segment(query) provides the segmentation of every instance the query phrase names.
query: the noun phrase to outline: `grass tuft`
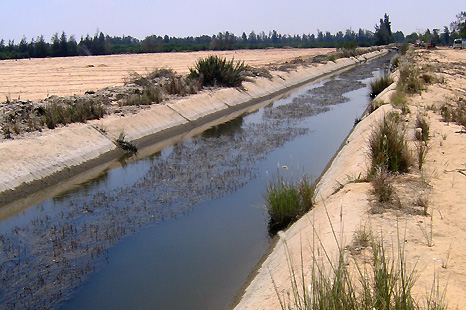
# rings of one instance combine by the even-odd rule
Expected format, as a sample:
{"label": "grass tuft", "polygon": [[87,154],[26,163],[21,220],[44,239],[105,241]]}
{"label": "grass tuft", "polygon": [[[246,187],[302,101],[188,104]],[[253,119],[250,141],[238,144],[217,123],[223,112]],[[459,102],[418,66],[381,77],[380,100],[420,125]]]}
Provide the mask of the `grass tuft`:
{"label": "grass tuft", "polygon": [[247,67],[244,63],[244,61],[235,63],[234,59],[228,60],[215,55],[212,55],[198,60],[193,68],[190,68],[190,72],[187,79],[194,80],[198,80],[202,86],[213,86],[236,87],[240,87],[244,79],[243,72],[246,72]]}
{"label": "grass tuft", "polygon": [[150,105],[154,103],[160,103],[162,100],[162,96],[158,87],[151,85],[146,85],[143,90],[142,93],[138,93],[131,95],[127,98],[124,100],[120,102],[120,105],[126,106],[133,105],[137,106],[144,105]]}
{"label": "grass tuft", "polygon": [[393,79],[388,73],[384,73],[384,74],[374,79],[370,82],[371,92],[370,96],[373,98],[375,97],[379,94],[386,88],[393,83]]}
{"label": "grass tuft", "polygon": [[[405,244],[404,239],[398,231],[398,243],[393,251],[387,251],[382,234],[378,239],[371,234],[369,245],[372,249],[371,259],[366,259],[361,267],[355,259],[354,264],[357,270],[355,274],[351,274],[348,260],[348,256],[338,240],[332,225],[332,231],[339,250],[335,258],[330,256],[318,235],[314,237],[321,243],[317,246],[311,244],[312,258],[310,276],[306,279],[304,267],[303,250],[301,250],[301,266],[296,266],[285,237],[283,240],[289,270],[291,289],[282,295],[272,277],[272,281],[282,310],[319,310],[323,309],[352,310],[418,310],[420,302],[411,294],[418,277],[417,262],[412,268],[408,267],[405,256]],[[427,309],[446,309],[445,290],[441,293],[437,276],[433,283],[431,292],[427,299]]]}
{"label": "grass tuft", "polygon": [[122,149],[127,152],[132,153],[137,153],[138,149],[136,145],[132,142],[126,140],[126,136],[125,136],[124,132],[121,132],[118,139],[115,140],[116,144]]}
{"label": "grass tuft", "polygon": [[392,178],[390,174],[384,166],[379,166],[371,177],[371,183],[373,187],[373,193],[377,198],[379,202],[386,202],[390,201],[394,192],[394,189],[391,183]]}
{"label": "grass tuft", "polygon": [[370,158],[371,162],[370,174],[374,174],[380,166],[381,167],[390,172],[407,172],[412,161],[406,141],[404,132],[400,123],[400,115],[394,111],[384,117],[383,121],[376,126],[369,139]]}
{"label": "grass tuft", "polygon": [[399,67],[400,77],[396,85],[402,90],[408,94],[420,94],[423,87],[422,82],[419,78],[419,70],[414,64],[410,57],[404,57],[400,62]]}
{"label": "grass tuft", "polygon": [[46,104],[44,108],[44,122],[49,129],[53,129],[60,124],[65,125],[70,123],[79,122],[83,123],[89,120],[102,118],[106,112],[105,107],[101,104],[91,99],[89,100],[78,100],[71,104],[63,104],[59,102],[51,102]]}
{"label": "grass tuft", "polygon": [[266,208],[271,218],[269,227],[272,233],[281,229],[297,219],[308,211],[313,207],[314,203],[315,185],[309,177],[305,176],[299,181],[289,180],[282,176],[278,171],[272,182],[269,182],[266,192],[264,196]]}

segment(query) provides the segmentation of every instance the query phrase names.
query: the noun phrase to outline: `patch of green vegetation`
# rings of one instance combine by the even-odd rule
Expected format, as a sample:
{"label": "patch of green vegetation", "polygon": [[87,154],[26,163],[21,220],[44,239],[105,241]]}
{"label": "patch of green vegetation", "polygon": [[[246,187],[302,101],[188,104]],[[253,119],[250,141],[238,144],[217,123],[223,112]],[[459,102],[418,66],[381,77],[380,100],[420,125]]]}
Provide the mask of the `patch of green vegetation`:
{"label": "patch of green vegetation", "polygon": [[190,72],[187,79],[198,80],[202,86],[213,86],[236,87],[240,87],[245,78],[242,73],[246,71],[247,67],[244,63],[244,61],[235,63],[234,59],[228,60],[215,55],[212,55],[198,60],[193,68],[190,68]]}
{"label": "patch of green vegetation", "polygon": [[266,208],[271,218],[270,223],[270,229],[273,231],[277,231],[281,229],[297,219],[308,211],[313,207],[314,203],[315,185],[309,177],[304,176],[300,181],[288,180],[278,172],[271,183],[270,181],[264,197],[266,204]]}
{"label": "patch of green vegetation", "polygon": [[119,105],[137,105],[135,106],[144,105],[150,105],[154,103],[160,103],[162,100],[162,96],[158,87],[151,85],[146,85],[143,90],[142,93],[138,93],[131,95],[127,98],[119,103],[121,104]]}
{"label": "patch of green vegetation", "polygon": [[404,131],[402,128],[400,115],[395,112],[390,112],[374,129],[369,139],[369,151],[371,163],[370,174],[374,174],[380,166],[390,172],[407,172],[412,161],[405,137]]}
{"label": "patch of green vegetation", "polygon": [[[303,252],[301,248],[301,264],[297,265],[288,246],[285,234],[279,234],[285,246],[285,254],[288,264],[291,288],[285,293],[281,294],[273,278],[272,279],[277,296],[282,310],[319,310],[324,309],[369,310],[419,310],[421,302],[412,292],[418,277],[417,263],[411,269],[407,263],[405,255],[405,238],[398,233],[397,245],[391,250],[387,250],[382,235],[377,239],[372,232],[366,232],[361,236],[365,247],[370,247],[372,251],[369,259],[364,259],[361,266],[355,258],[354,261],[355,272],[350,271],[350,258],[341,245],[342,241],[338,239],[331,222],[333,236],[338,248],[337,257],[331,257],[318,235],[313,238],[318,240],[316,245],[312,244],[311,252],[312,260],[309,277],[305,277],[306,271],[303,262]],[[426,299],[427,309],[447,309],[445,298],[445,290],[441,290],[438,279],[435,275],[431,291]]]}
{"label": "patch of green vegetation", "polygon": [[393,79],[388,73],[384,73],[384,74],[374,79],[370,82],[371,92],[370,97],[375,97],[382,92],[382,91],[393,83]]}
{"label": "patch of green vegetation", "polygon": [[91,99],[87,100],[77,100],[73,103],[69,103],[51,102],[46,104],[43,110],[44,116],[44,122],[49,129],[53,129],[60,124],[64,125],[76,122],[86,122],[87,120],[98,119],[102,118],[107,113],[104,105]]}
{"label": "patch of green vegetation", "polygon": [[115,141],[118,146],[125,151],[131,153],[137,153],[138,149],[136,145],[132,142],[126,140],[126,136],[125,136],[124,132],[121,132],[119,136]]}
{"label": "patch of green vegetation", "polygon": [[412,56],[408,57],[408,53],[400,62],[399,69],[400,77],[397,83],[398,88],[408,94],[420,94],[423,87],[422,81],[419,78],[420,74],[419,70],[414,63]]}

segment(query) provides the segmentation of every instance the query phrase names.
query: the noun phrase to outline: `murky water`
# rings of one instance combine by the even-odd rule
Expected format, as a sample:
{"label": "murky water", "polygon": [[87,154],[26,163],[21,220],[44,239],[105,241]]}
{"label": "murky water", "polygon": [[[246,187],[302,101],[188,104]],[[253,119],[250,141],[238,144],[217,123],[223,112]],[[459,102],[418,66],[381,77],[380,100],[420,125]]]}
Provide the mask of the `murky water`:
{"label": "murky water", "polygon": [[318,177],[369,102],[367,83],[376,70],[387,62],[385,58],[357,68],[325,81],[304,87],[256,112],[233,120],[143,159],[126,164],[84,184],[76,190],[45,201],[0,223],[0,303],[3,308],[124,309],[225,309],[269,245],[268,216],[262,207],[268,174],[276,171],[278,162],[292,168],[290,172],[298,177],[303,173]]}

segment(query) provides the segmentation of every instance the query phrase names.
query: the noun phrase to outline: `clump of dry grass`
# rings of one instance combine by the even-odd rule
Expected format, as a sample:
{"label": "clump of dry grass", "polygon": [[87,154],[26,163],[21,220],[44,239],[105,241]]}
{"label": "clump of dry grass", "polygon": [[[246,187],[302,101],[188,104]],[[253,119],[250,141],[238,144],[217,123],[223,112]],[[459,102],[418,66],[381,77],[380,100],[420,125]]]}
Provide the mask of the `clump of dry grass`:
{"label": "clump of dry grass", "polygon": [[[355,274],[351,274],[349,258],[342,246],[331,223],[332,230],[338,249],[337,257],[331,257],[320,240],[319,236],[314,237],[319,241],[317,245],[311,244],[312,262],[310,267],[310,276],[306,278],[303,260],[303,253],[301,249],[301,266],[297,265],[287,244],[286,237],[282,234],[281,239],[285,246],[285,253],[288,265],[290,278],[290,290],[285,294],[281,294],[273,278],[272,281],[282,310],[309,310],[332,309],[359,310],[367,309],[402,310],[419,310],[421,302],[412,294],[413,288],[418,278],[417,263],[412,268],[408,266],[405,255],[405,237],[400,235],[397,224],[398,242],[392,251],[388,251],[384,244],[383,233],[378,239],[371,233],[364,233],[364,242],[369,238],[368,246],[372,249],[371,257],[361,265],[354,259]],[[426,297],[427,309],[446,309],[445,290],[441,292],[438,277],[434,279],[430,295]]]}
{"label": "clump of dry grass", "polygon": [[410,153],[405,138],[405,134],[401,124],[401,119],[398,113],[394,112],[390,112],[374,129],[369,139],[369,152],[371,163],[370,174],[374,174],[379,167],[383,167],[386,171],[393,172],[407,172],[412,161]]}

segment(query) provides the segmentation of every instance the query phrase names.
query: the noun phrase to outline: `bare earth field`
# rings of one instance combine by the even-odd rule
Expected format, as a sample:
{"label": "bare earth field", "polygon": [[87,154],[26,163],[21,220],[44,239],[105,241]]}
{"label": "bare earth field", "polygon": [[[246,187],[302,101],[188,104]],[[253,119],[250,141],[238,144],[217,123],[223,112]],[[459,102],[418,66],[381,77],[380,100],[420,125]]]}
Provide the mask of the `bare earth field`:
{"label": "bare earth field", "polygon": [[282,63],[300,57],[310,57],[334,51],[334,49],[268,49],[266,50],[243,50],[215,52],[211,51],[176,53],[140,54],[126,55],[94,56],[78,57],[35,59],[7,60],[0,61],[0,101],[4,101],[7,96],[10,100],[20,98],[24,100],[40,100],[52,95],[63,96],[69,96],[75,94],[82,94],[87,91],[93,91],[110,86],[121,86],[131,70],[142,74],[150,72],[155,68],[170,68],[181,74],[186,74],[198,59],[213,54],[229,59],[233,58],[254,67],[262,67],[271,64]]}

